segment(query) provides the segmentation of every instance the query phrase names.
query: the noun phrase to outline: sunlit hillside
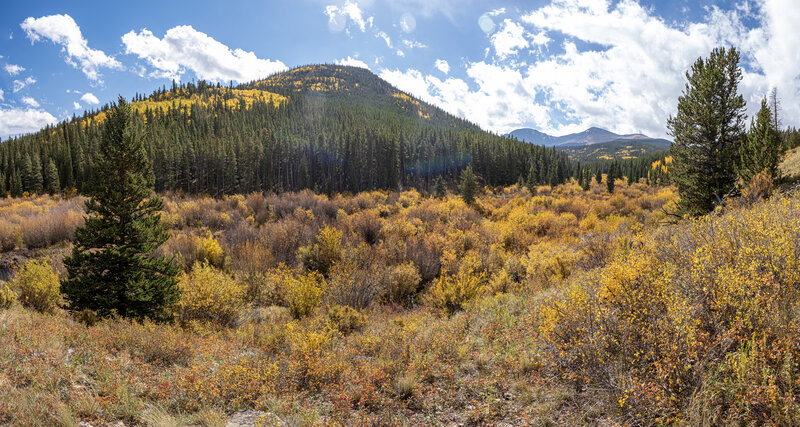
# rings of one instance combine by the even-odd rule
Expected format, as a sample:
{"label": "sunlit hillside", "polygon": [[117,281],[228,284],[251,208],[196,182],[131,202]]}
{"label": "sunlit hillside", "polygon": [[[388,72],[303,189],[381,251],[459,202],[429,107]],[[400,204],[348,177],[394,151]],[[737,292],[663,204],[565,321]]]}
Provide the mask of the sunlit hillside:
{"label": "sunlit hillside", "polygon": [[[249,108],[257,101],[278,107],[288,99],[281,95],[261,90],[247,89],[238,89],[222,87],[211,87],[210,89],[199,94],[183,88],[176,88],[166,92],[152,95],[145,99],[135,101],[131,103],[133,109],[145,119],[153,114],[159,113],[163,114],[171,111],[185,111],[188,115],[193,107],[207,107],[222,105],[230,109]],[[103,123],[107,112],[101,111],[96,114],[88,116],[84,121],[84,125]]]}

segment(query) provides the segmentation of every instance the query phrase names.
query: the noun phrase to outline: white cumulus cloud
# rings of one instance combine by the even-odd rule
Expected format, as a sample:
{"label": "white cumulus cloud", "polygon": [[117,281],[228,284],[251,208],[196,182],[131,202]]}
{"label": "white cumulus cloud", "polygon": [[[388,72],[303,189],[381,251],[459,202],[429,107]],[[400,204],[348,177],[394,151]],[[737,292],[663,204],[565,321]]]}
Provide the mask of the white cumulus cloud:
{"label": "white cumulus cloud", "polygon": [[13,92],[16,93],[18,92],[27,86],[36,83],[37,81],[34,77],[30,76],[22,80],[14,80],[13,83]]}
{"label": "white cumulus cloud", "polygon": [[414,40],[410,40],[404,39],[403,44],[410,49],[419,48],[427,48],[428,46],[420,42]]}
{"label": "white cumulus cloud", "polygon": [[335,63],[338,65],[342,65],[351,66],[369,69],[369,66],[365,62],[353,57],[347,56],[349,57],[336,60]]}
{"label": "white cumulus cloud", "polygon": [[405,71],[395,70],[382,70],[380,76],[395,86],[443,109],[457,116],[470,120],[488,129],[498,131],[518,127],[520,123],[531,123],[539,127],[548,127],[548,108],[531,103],[536,94],[526,83],[522,72],[511,68],[483,62],[469,64],[466,71],[470,81],[477,89],[472,90],[466,80],[455,78],[440,79],[434,76],[425,75],[414,69]]}
{"label": "white cumulus cloud", "polygon": [[1,88],[0,91],[0,101],[4,100],[4,92]]}
{"label": "white cumulus cloud", "polygon": [[529,47],[530,43],[525,36],[525,31],[521,24],[516,23],[510,19],[505,19],[500,30],[494,33],[491,37],[491,42],[498,57],[502,59],[512,55],[516,55],[519,49]]}
{"label": "white cumulus cloud", "polygon": [[25,70],[25,68],[15,64],[5,64],[4,69],[12,76],[14,76]]}
{"label": "white cumulus cloud", "polygon": [[442,59],[437,59],[434,64],[436,68],[440,71],[445,74],[448,74],[450,69],[449,63],[446,60]]}
{"label": "white cumulus cloud", "polygon": [[685,72],[698,57],[706,57],[715,46],[740,46],[745,73],[739,89],[747,101],[750,115],[758,108],[758,101],[774,86],[783,100],[784,125],[800,125],[800,19],[800,7],[791,0],[762,0],[752,4],[749,12],[735,9],[725,11],[712,6],[698,22],[673,23],[656,16],[653,11],[633,0],[553,0],[548,5],[526,12],[516,21],[505,19],[488,40],[496,56],[466,64],[467,78],[441,78],[414,70],[382,70],[380,75],[402,89],[493,131],[504,133],[522,126],[532,126],[549,133],[560,134],[582,130],[590,126],[601,126],[620,133],[644,132],[654,136],[667,137],[667,118],[675,113],[678,99],[685,85]]}
{"label": "white cumulus cloud", "polygon": [[25,104],[30,107],[37,108],[40,106],[39,104],[34,98],[30,97],[22,97],[21,101]]}
{"label": "white cumulus cloud", "polygon": [[80,99],[86,103],[92,105],[96,105],[100,103],[99,99],[94,95],[91,93],[86,92],[88,93],[83,94]]}
{"label": "white cumulus cloud", "polygon": [[329,21],[328,24],[330,29],[337,32],[343,30],[347,26],[348,22],[352,22],[359,28],[361,32],[365,32],[368,25],[372,27],[372,18],[364,19],[362,11],[357,2],[348,0],[340,5],[327,5],[324,12],[328,17]]}
{"label": "white cumulus cloud", "polygon": [[148,62],[155,69],[150,76],[179,79],[188,70],[193,71],[199,79],[214,81],[226,81],[233,80],[239,82],[259,79],[287,69],[282,61],[258,58],[255,53],[237,49],[232,49],[204,33],[196,30],[190,26],[178,26],[168,30],[161,39],[145,28],[139,32],[131,31],[121,37],[127,54],[134,54]]}
{"label": "white cumulus cloud", "polygon": [[81,104],[77,102],[73,102],[73,108],[76,110],[78,110],[82,108]]}
{"label": "white cumulus cloud", "polygon": [[51,114],[43,110],[30,108],[23,109],[19,108],[14,108],[6,109],[0,108],[0,138],[4,138],[13,135],[17,135],[34,132],[49,124],[53,124],[57,123],[57,119]]}
{"label": "white cumulus cloud", "polygon": [[83,38],[80,28],[70,15],[51,15],[38,18],[28,17],[22,22],[21,26],[32,43],[45,38],[62,46],[62,50],[65,54],[65,61],[79,69],[92,81],[100,81],[99,69],[103,68],[118,69],[123,67],[116,59],[107,55],[102,51],[90,48],[86,39]]}

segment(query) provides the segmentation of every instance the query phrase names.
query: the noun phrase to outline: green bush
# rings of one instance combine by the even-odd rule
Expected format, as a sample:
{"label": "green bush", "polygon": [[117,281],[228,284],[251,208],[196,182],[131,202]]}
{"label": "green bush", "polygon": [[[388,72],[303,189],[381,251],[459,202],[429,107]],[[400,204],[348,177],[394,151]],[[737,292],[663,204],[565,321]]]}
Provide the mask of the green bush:
{"label": "green bush", "polygon": [[47,260],[30,259],[21,266],[11,285],[18,290],[20,302],[26,307],[31,308],[43,313],[52,313],[58,308],[62,301],[60,286],[58,275],[54,272]]}

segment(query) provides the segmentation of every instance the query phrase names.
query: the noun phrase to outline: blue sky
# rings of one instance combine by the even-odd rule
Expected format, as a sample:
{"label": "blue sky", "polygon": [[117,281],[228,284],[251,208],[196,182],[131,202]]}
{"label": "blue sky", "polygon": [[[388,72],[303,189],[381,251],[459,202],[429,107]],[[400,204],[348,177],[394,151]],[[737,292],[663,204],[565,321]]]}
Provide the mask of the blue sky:
{"label": "blue sky", "polygon": [[798,78],[800,63],[800,4],[795,0],[726,1],[667,1],[539,0],[533,1],[407,0],[202,1],[125,2],[14,1],[4,7],[0,25],[0,137],[29,132],[113,100],[119,94],[150,93],[153,89],[176,80],[248,81],[292,67],[312,63],[344,63],[366,67],[398,87],[495,132],[507,132],[519,127],[531,127],[557,135],[599,125],[620,133],[644,132],[654,136],[666,136],[666,122],[684,85],[683,73],[697,57],[706,55],[714,46],[733,45],[742,49],[744,77],[741,87],[752,113],[761,97],[775,86],[783,102],[784,125],[797,125],[800,109]]}

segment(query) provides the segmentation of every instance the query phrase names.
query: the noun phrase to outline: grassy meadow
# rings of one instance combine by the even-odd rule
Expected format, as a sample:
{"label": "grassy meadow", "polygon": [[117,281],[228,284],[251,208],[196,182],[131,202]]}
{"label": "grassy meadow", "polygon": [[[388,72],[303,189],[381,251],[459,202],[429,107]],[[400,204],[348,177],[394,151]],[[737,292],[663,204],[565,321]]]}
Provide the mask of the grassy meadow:
{"label": "grassy meadow", "polygon": [[0,199],[0,265],[14,268],[0,286],[0,353],[0,425],[105,425],[121,421],[128,425],[223,425],[230,414],[246,408],[273,413],[289,425],[592,424],[795,424],[800,422],[799,371],[800,196],[787,192],[763,201],[757,188],[705,217],[677,221],[671,216],[677,196],[674,189],[618,180],[614,194],[595,181],[586,192],[573,182],[555,187],[484,189],[472,207],[453,194],[440,199],[411,191],[325,196],[306,191],[279,195],[249,194],[219,199],[166,194],[163,217],[171,236],[157,251],[181,263],[181,298],[173,308],[176,321],[166,324],[97,318],[90,312],[72,312],[61,303],[58,287],[74,230],[84,220],[82,196]]}

